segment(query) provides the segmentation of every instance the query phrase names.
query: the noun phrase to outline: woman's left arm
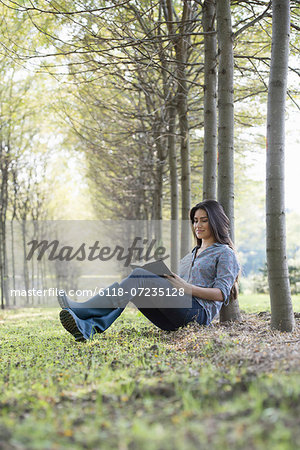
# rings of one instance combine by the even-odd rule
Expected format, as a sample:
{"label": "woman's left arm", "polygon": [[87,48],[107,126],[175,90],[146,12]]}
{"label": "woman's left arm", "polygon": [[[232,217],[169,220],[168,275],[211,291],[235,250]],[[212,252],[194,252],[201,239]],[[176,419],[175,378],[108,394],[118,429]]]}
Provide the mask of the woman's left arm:
{"label": "woman's left arm", "polygon": [[173,273],[174,277],[166,276],[172,285],[177,289],[184,288],[186,294],[187,294],[207,300],[218,301],[224,301],[223,297],[222,292],[219,288],[209,288],[197,286],[189,283],[184,280],[177,275]]}
{"label": "woman's left arm", "polygon": [[229,248],[219,256],[216,269],[216,275],[211,288],[198,286],[188,283],[177,275],[174,275],[174,278],[168,277],[173,286],[177,288],[184,288],[186,293],[202,299],[216,301],[221,301],[225,302],[225,306],[229,302],[230,292],[239,272],[240,268],[235,253]]}

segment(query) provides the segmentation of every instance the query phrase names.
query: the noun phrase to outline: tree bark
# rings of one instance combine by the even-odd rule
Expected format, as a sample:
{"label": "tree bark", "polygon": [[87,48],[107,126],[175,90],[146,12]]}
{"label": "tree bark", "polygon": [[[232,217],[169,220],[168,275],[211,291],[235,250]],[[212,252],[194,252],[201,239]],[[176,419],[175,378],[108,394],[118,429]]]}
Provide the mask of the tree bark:
{"label": "tree bark", "polygon": [[216,43],[215,20],[216,11],[215,4],[215,0],[205,0],[203,7],[203,31],[210,34],[204,34],[204,135],[203,168],[203,199],[217,199],[217,126],[216,85],[217,78],[216,74],[217,56]]}
{"label": "tree bark", "polygon": [[291,297],[286,250],[286,235],[284,189],[285,130],[285,105],[287,90],[287,81],[289,46],[290,12],[290,5],[289,0],[273,0],[272,5],[273,12],[272,27],[272,39],[271,62],[268,92],[267,125],[267,152],[266,175],[266,234],[268,277],[271,305],[271,327],[284,331],[292,331],[294,327],[294,318]]}
{"label": "tree bark", "polygon": [[177,273],[178,269],[179,253],[178,237],[179,235],[179,202],[178,183],[177,166],[176,143],[176,108],[172,103],[168,108],[168,149],[169,161],[170,183],[171,209],[171,270]]}
{"label": "tree bark", "polygon": [[[173,272],[178,273],[179,251],[179,193],[178,184],[177,163],[176,140],[176,117],[177,113],[176,104],[176,98],[174,90],[176,90],[176,81],[173,77],[170,84],[166,75],[167,62],[166,64],[165,51],[161,43],[161,63],[163,68],[162,75],[164,86],[164,94],[167,105],[166,115],[167,121],[167,138],[169,169],[170,189],[171,209],[171,241],[170,243],[171,257],[170,265]],[[160,18],[163,10],[170,38],[175,48],[173,20],[173,5],[171,0],[167,0],[167,2],[161,1],[160,4]]]}
{"label": "tree bark", "polygon": [[[11,248],[12,268],[12,286],[15,293],[16,287],[16,282],[15,263],[15,244],[14,239],[15,241],[14,230],[14,219],[11,219],[10,223],[11,231]],[[16,306],[16,297],[14,293],[13,300],[13,305]]]}
{"label": "tree bark", "polygon": [[8,197],[8,188],[9,166],[10,162],[9,153],[9,146],[5,143],[0,142],[0,173],[1,177],[0,194],[0,277],[1,281],[0,285],[1,293],[1,310],[10,305],[9,304],[8,292],[7,279],[7,260],[6,237],[6,223],[7,219]]}
{"label": "tree bark", "polygon": [[26,306],[30,305],[29,304],[29,298],[28,294],[29,288],[29,275],[28,264],[26,258],[26,233],[27,235],[26,225],[27,221],[23,218],[21,222],[22,237],[23,251],[23,259],[24,257],[23,263],[23,267],[24,285],[26,293]]}
{"label": "tree bark", "polygon": [[3,230],[2,221],[0,224],[0,280],[1,300],[1,309],[4,309],[5,307],[4,285],[4,270],[5,272],[3,257]]}
{"label": "tree bark", "polygon": [[[233,37],[231,21],[231,17],[230,0],[216,0],[217,24],[217,29],[219,52],[218,83],[218,109],[219,113],[218,134],[218,199],[230,221],[231,235],[232,241],[234,241],[234,115],[233,92]],[[230,301],[229,306],[223,306],[220,313],[220,322],[229,321],[240,320],[240,314],[238,300]]]}
{"label": "tree bark", "polygon": [[167,153],[164,149],[165,145],[165,138],[163,137],[162,128],[163,124],[158,122],[160,122],[159,117],[156,117],[153,133],[155,145],[156,145],[157,153],[155,181],[154,204],[154,211],[153,218],[155,222],[155,238],[158,245],[161,245],[162,233],[162,217],[163,195],[163,180],[164,168],[166,161]]}
{"label": "tree bark", "polygon": [[232,241],[234,239],[234,166],[233,162],[234,148],[234,120],[233,87],[233,47],[231,17],[230,4],[230,0],[216,0],[219,55],[218,82],[218,111],[219,115],[218,128],[218,198],[224,209],[230,221]]}
{"label": "tree bark", "polygon": [[181,230],[181,257],[185,256],[190,250],[190,234],[189,213],[191,205],[191,184],[190,153],[189,128],[188,113],[188,101],[187,96],[188,94],[186,68],[187,58],[187,47],[188,37],[186,36],[189,18],[190,18],[190,5],[188,0],[184,0],[183,10],[177,45],[176,46],[177,76],[178,80],[177,103],[178,116],[179,120],[180,136],[181,174],[181,216],[182,221]]}

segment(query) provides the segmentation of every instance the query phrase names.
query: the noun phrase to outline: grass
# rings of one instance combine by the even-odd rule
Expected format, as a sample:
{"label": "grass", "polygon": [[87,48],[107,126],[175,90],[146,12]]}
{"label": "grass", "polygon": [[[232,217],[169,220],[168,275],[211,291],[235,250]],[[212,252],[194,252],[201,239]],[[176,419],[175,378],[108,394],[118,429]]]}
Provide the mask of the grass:
{"label": "grass", "polygon": [[[270,311],[270,298],[268,294],[239,294],[239,300],[240,308],[248,312]],[[295,312],[300,312],[300,294],[292,295],[293,308]]]}
{"label": "grass", "polygon": [[[240,296],[240,306],[244,312],[242,324],[221,325],[217,323],[212,327],[191,326],[171,333],[161,331],[151,324],[135,309],[128,308],[106,333],[97,335],[94,340],[85,344],[76,344],[73,339],[60,325],[57,318],[58,309],[23,309],[0,312],[0,448],[7,449],[150,449],[266,449],[279,450],[299,448],[300,435],[299,322],[294,333],[286,334],[269,329],[269,313],[258,316],[256,306],[267,312],[265,298]],[[294,302],[295,311],[300,311],[299,295]]]}

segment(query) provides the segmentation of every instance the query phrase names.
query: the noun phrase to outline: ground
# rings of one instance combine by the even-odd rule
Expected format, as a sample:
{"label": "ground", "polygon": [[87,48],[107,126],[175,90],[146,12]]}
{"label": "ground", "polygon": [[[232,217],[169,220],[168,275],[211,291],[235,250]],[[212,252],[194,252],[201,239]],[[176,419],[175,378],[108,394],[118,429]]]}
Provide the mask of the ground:
{"label": "ground", "polygon": [[[0,449],[140,449],[279,449],[299,449],[300,435],[300,354],[299,350],[300,330],[299,298],[296,299],[295,315],[296,327],[294,333],[283,333],[270,329],[270,312],[255,312],[255,301],[250,305],[246,296],[241,323],[219,324],[216,320],[211,327],[202,327],[195,324],[175,332],[164,332],[151,325],[136,309],[128,308],[106,333],[98,334],[94,340],[85,344],[76,344],[57,321],[58,309],[35,309],[9,310],[0,313]],[[258,303],[263,306],[266,300],[261,297]]]}

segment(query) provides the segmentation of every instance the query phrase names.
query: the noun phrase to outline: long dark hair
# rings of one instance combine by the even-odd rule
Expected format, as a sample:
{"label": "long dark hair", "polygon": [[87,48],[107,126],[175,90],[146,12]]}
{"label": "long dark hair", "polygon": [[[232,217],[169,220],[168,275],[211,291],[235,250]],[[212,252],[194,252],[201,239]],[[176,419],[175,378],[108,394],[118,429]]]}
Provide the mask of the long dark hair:
{"label": "long dark hair", "polygon": [[202,240],[197,238],[193,227],[195,214],[198,209],[201,209],[206,211],[210,227],[214,235],[216,241],[222,244],[226,244],[234,250],[234,246],[232,241],[230,237],[230,225],[229,220],[224,211],[222,206],[217,201],[213,200],[204,200],[193,207],[190,212],[190,218],[192,226],[193,233],[196,240],[198,246],[201,246]]}
{"label": "long dark hair", "polygon": [[[234,245],[230,237],[230,223],[228,218],[225,213],[223,207],[216,200],[212,200],[208,199],[210,200],[205,200],[197,204],[191,209],[190,214],[190,218],[192,227],[192,231],[197,243],[197,246],[201,247],[202,239],[197,238],[193,225],[194,223],[194,217],[197,210],[201,209],[206,211],[210,227],[215,238],[216,242],[227,245],[236,253]],[[237,298],[238,294],[238,289],[237,278],[232,288],[230,296],[230,300]]]}

